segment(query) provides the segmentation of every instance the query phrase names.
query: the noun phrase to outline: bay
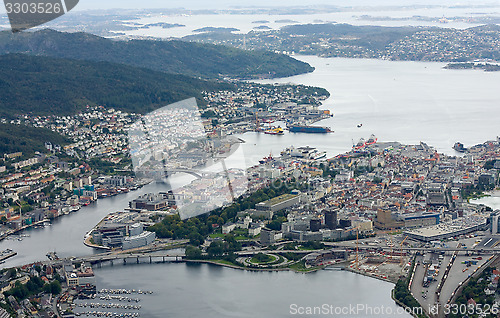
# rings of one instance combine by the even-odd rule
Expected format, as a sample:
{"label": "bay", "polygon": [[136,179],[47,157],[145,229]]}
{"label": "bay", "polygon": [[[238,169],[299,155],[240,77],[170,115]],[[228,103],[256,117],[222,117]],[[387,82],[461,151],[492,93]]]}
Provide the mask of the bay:
{"label": "bay", "polygon": [[[393,284],[344,271],[332,270],[325,270],[307,274],[288,272],[250,272],[204,264],[154,264],[152,265],[124,265],[105,266],[95,271],[98,290],[104,288],[125,289],[137,289],[153,291],[151,295],[142,296],[139,304],[143,307],[139,310],[141,317],[155,318],[170,317],[182,318],[201,317],[263,317],[320,316],[318,315],[298,315],[298,308],[314,307],[329,308],[321,316],[385,317],[389,316],[402,317],[411,317],[391,300],[390,295]],[[338,314],[338,310],[352,310],[347,314]]]}

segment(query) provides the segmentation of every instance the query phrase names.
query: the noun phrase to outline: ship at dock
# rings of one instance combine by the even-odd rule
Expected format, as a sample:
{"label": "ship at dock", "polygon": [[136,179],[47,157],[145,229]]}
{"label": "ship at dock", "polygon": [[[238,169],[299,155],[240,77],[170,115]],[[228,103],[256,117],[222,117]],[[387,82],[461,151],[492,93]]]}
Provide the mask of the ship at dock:
{"label": "ship at dock", "polygon": [[276,135],[282,135],[284,134],[284,130],[280,127],[276,127],[278,128],[272,128],[264,131],[265,134]]}
{"label": "ship at dock", "polygon": [[460,142],[456,142],[452,148],[456,151],[459,152],[463,153],[467,152],[467,148],[466,148],[463,146],[465,145]]}
{"label": "ship at dock", "polygon": [[353,145],[353,149],[355,150],[359,150],[366,146],[366,142],[364,138],[361,138],[358,142],[357,144]]}
{"label": "ship at dock", "polygon": [[373,133],[367,141],[363,138],[360,139],[357,144],[354,144],[353,142],[353,150],[358,151],[367,146],[375,144],[378,140],[376,136]]}
{"label": "ship at dock", "polygon": [[290,132],[299,133],[328,133],[332,132],[330,128],[330,127],[315,126],[301,125],[292,125],[288,127],[288,128]]}

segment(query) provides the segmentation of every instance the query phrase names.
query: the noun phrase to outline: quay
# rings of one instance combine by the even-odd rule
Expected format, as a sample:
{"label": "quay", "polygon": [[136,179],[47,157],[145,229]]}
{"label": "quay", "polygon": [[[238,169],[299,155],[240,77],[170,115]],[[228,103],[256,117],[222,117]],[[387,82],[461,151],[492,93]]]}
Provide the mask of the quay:
{"label": "quay", "polygon": [[14,256],[17,255],[17,252],[15,252],[9,249],[5,250],[0,253],[0,262],[2,262],[9,258]]}

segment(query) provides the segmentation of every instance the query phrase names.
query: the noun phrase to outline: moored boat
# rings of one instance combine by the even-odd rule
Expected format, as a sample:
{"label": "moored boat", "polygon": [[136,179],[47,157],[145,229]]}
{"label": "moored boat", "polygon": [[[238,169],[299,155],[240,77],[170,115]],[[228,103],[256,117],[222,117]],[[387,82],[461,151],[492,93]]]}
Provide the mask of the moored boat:
{"label": "moored boat", "polygon": [[467,150],[462,143],[458,142],[456,142],[453,147],[454,150],[458,152],[462,152],[462,153],[467,151]]}
{"label": "moored boat", "polygon": [[280,127],[276,127],[278,128],[272,128],[265,131],[264,132],[265,134],[276,135],[282,135],[284,134],[284,130]]}

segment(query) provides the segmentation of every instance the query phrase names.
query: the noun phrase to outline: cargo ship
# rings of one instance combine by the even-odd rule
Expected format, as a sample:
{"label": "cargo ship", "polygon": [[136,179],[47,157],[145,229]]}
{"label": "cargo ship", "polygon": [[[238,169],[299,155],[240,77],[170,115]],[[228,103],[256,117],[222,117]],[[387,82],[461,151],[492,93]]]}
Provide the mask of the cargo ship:
{"label": "cargo ship", "polygon": [[328,133],[332,132],[330,128],[329,127],[315,126],[291,125],[293,126],[289,126],[289,130],[290,132],[299,133]]}

